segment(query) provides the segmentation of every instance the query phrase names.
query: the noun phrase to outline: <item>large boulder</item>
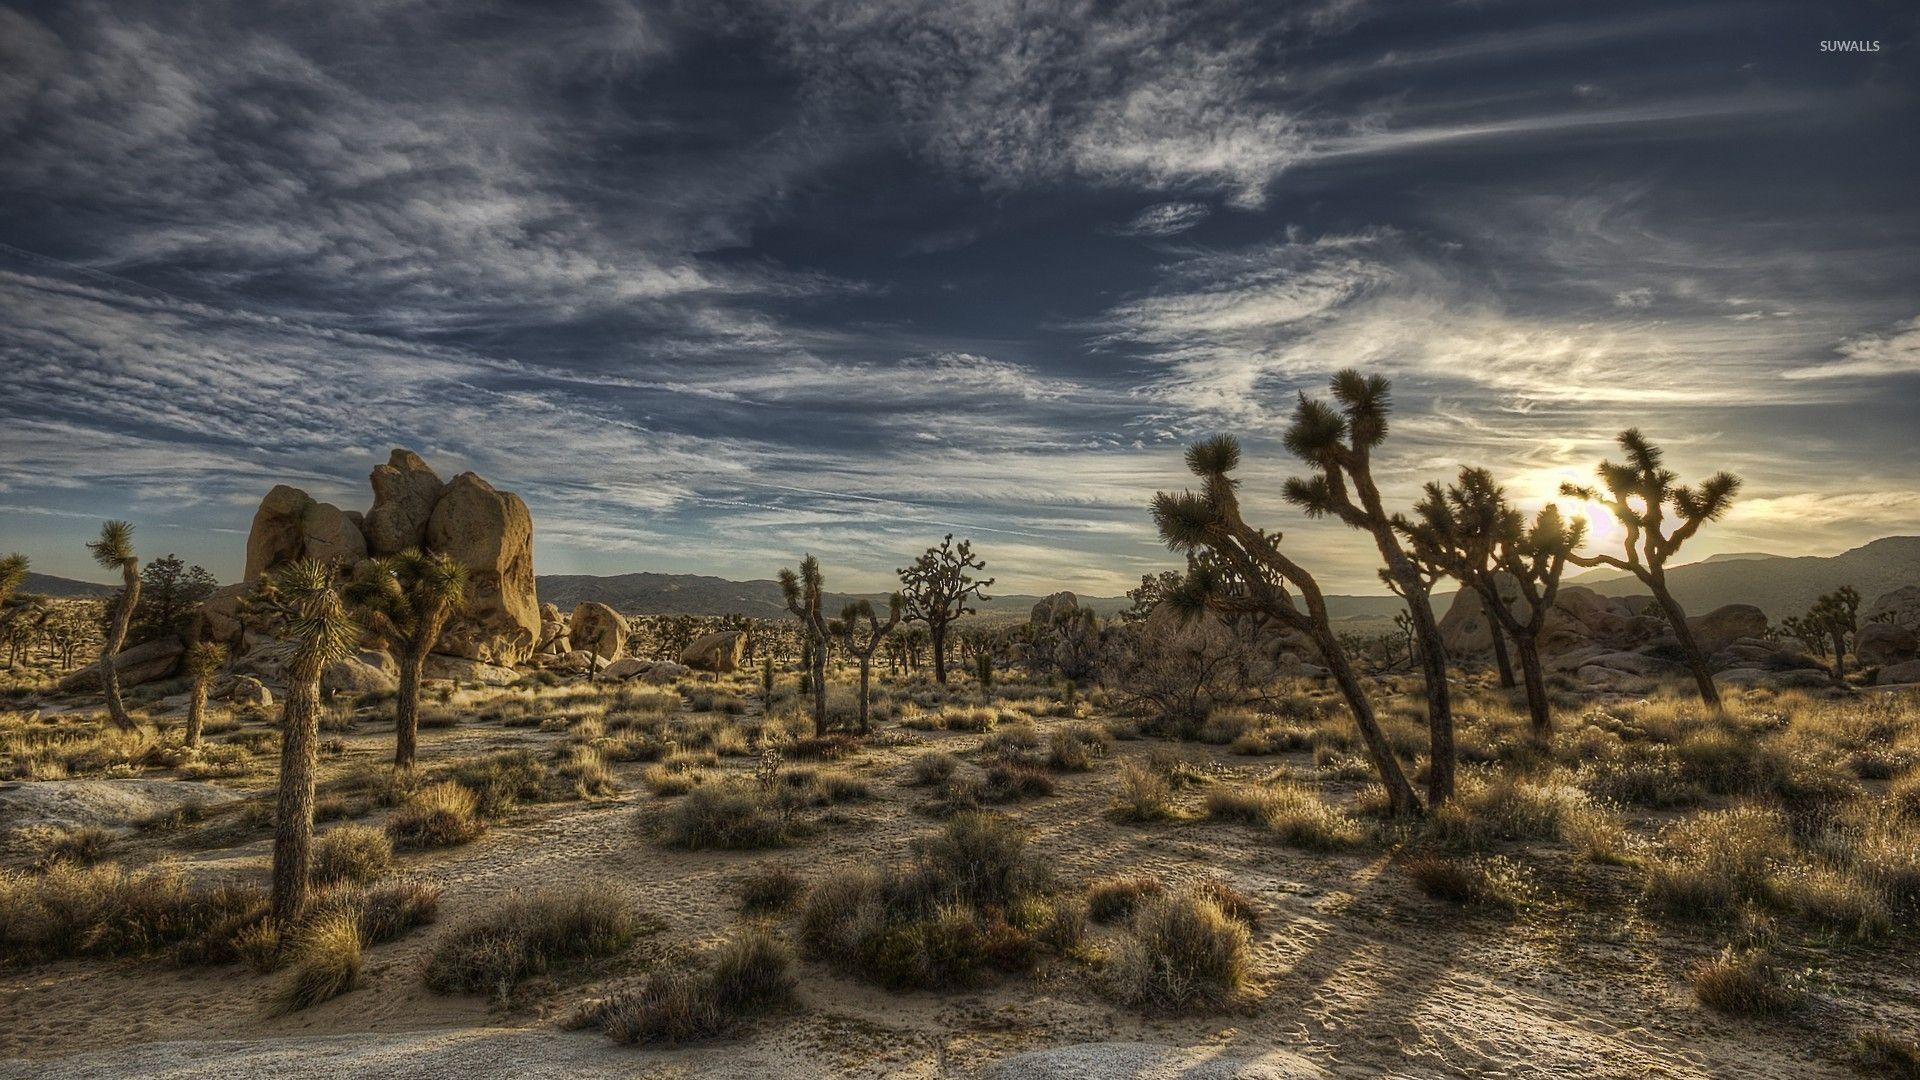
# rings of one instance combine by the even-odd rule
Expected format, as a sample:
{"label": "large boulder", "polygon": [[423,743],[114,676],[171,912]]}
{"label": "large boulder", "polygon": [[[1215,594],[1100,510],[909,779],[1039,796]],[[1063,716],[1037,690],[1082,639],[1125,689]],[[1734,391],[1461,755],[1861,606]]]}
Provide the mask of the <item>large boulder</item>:
{"label": "large boulder", "polygon": [[1702,654],[1709,656],[1728,647],[1741,638],[1757,638],[1764,635],[1768,627],[1767,617],[1761,609],[1749,604],[1727,604],[1702,615],[1687,618],[1688,626]]}
{"label": "large boulder", "polygon": [[587,600],[576,607],[569,622],[567,638],[573,649],[591,652],[605,659],[613,659],[621,656],[630,631],[627,623],[623,616],[606,604]]}
{"label": "large boulder", "polygon": [[[1447,654],[1451,657],[1466,657],[1489,653],[1493,650],[1494,623],[1479,593],[1475,589],[1463,588],[1458,591],[1438,625]],[[1530,607],[1510,575],[1500,574],[1497,581],[1501,597],[1510,612],[1521,622],[1528,618]]]}
{"label": "large boulder", "polygon": [[625,657],[611,662],[601,669],[600,675],[611,681],[624,681],[646,673],[654,666],[654,662],[633,657]]}
{"label": "large boulder", "polygon": [[1878,595],[1861,613],[1861,619],[1866,623],[1878,622],[1890,616],[1892,622],[1911,630],[1920,631],[1920,585],[1909,585]]}
{"label": "large boulder", "polygon": [[740,630],[710,632],[693,641],[682,650],[678,662],[695,670],[726,674],[738,670],[744,652],[745,634]]}
{"label": "large boulder", "polygon": [[516,664],[531,656],[540,631],[540,613],[535,591],[531,516],[524,502],[514,493],[499,491],[475,474],[467,471],[449,482],[432,510],[425,539],[429,550],[450,556],[469,571],[467,601],[461,613],[452,620],[439,641],[438,652],[496,664]]}
{"label": "large boulder", "polygon": [[1034,604],[1030,613],[1030,624],[1041,625],[1051,625],[1079,608],[1076,594],[1070,591],[1061,591],[1050,595]]}
{"label": "large boulder", "polygon": [[572,651],[569,622],[561,613],[556,605],[544,602],[540,607],[541,627],[535,650],[536,655],[549,656],[560,656]]}
{"label": "large boulder", "polygon": [[683,665],[670,661],[657,661],[634,678],[649,683],[662,685],[671,683],[689,674],[691,669]]}
{"label": "large boulder", "polygon": [[425,662],[423,674],[426,679],[448,680],[468,684],[499,686],[509,685],[521,679],[520,673],[510,668],[462,657],[444,655],[435,653],[428,656]]}
{"label": "large boulder", "polygon": [[[173,674],[185,647],[181,638],[168,634],[122,651],[115,657],[114,664],[122,688],[135,686],[165,678]],[[100,689],[98,664],[90,663],[62,679],[58,686],[61,691],[96,691]]]}
{"label": "large boulder", "polygon": [[251,588],[245,582],[219,587],[201,603],[199,612],[201,640],[233,645],[241,640],[245,629],[240,610],[241,600]]}
{"label": "large boulder", "polygon": [[234,802],[240,794],[209,783],[158,779],[85,779],[0,783],[0,821],[10,830],[39,827],[131,829],[143,821],[186,807],[200,808]]}
{"label": "large boulder", "polygon": [[356,694],[394,693],[398,688],[398,667],[391,655],[382,650],[358,650],[352,655],[331,664],[322,672],[322,688],[334,692]]}
{"label": "large boulder", "polygon": [[1920,660],[1911,660],[1881,668],[1877,674],[1875,685],[1891,685],[1920,683]]}
{"label": "large boulder", "polygon": [[1607,598],[1583,586],[1564,586],[1557,592],[1554,605],[1545,618],[1541,641],[1542,656],[1555,657],[1597,644],[1614,651],[1631,645],[1636,638],[1635,617],[1624,598]]}
{"label": "large boulder", "polygon": [[425,546],[430,518],[445,486],[436,473],[414,452],[404,449],[393,449],[387,463],[374,467],[369,478],[374,494],[374,504],[365,517],[365,532],[369,553],[378,556]]}
{"label": "large boulder", "polygon": [[1860,626],[1855,638],[1854,649],[1860,663],[1869,666],[1896,664],[1913,659],[1920,648],[1920,638],[1914,631],[1895,623],[1883,622],[1869,622]]}
{"label": "large boulder", "polygon": [[602,668],[607,667],[607,662],[588,650],[572,650],[550,660],[547,665],[552,670],[567,674],[582,674],[590,672],[597,667]]}
{"label": "large boulder", "polygon": [[229,674],[216,681],[210,689],[210,696],[215,700],[226,702],[237,707],[271,707],[275,701],[270,689],[258,679],[244,674]]}
{"label": "large boulder", "polygon": [[276,485],[260,503],[253,519],[247,544],[244,577],[249,583],[284,562],[305,559],[350,565],[367,557],[366,541],[352,518],[337,506],[316,501],[303,490],[286,485]]}
{"label": "large boulder", "polygon": [[1828,688],[1834,684],[1826,673],[1810,670],[1771,671],[1744,667],[1725,670],[1714,675],[1715,684],[1723,688],[1744,687],[1758,687],[1775,690]]}

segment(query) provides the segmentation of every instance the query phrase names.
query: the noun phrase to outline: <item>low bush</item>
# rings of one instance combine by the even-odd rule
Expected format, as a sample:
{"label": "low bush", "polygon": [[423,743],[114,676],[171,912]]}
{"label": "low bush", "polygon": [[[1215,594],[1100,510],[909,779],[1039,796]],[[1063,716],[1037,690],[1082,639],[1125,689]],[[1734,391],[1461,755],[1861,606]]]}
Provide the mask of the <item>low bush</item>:
{"label": "low bush", "polygon": [[961,765],[960,759],[951,753],[940,751],[927,751],[914,758],[910,765],[910,770],[915,784],[930,785],[942,783],[949,779]]}
{"label": "low bush", "polygon": [[1129,917],[1142,900],[1159,895],[1165,890],[1159,879],[1142,875],[1106,877],[1095,881],[1088,887],[1087,902],[1090,917],[1096,922],[1108,923]]}
{"label": "low bush", "polygon": [[315,884],[324,885],[342,882],[363,884],[387,872],[393,865],[393,842],[385,831],[370,826],[349,824],[337,827],[319,837],[313,844],[310,877]]}
{"label": "low bush", "polygon": [[445,781],[420,788],[405,797],[388,818],[386,829],[395,846],[404,849],[437,848],[470,842],[485,831],[486,825],[478,810],[482,803],[473,790],[457,782]]}
{"label": "low bush", "polygon": [[781,803],[777,792],[768,792],[749,782],[733,781],[701,786],[658,816],[659,841],[666,846],[689,849],[718,849],[737,850],[780,846],[790,842],[794,834],[791,806]]}
{"label": "low bush", "polygon": [[277,996],[278,1005],[285,1011],[304,1009],[347,992],[357,983],[363,964],[363,942],[358,918],[349,910],[339,910],[305,920],[293,947],[293,971]]}
{"label": "low bush", "polygon": [[1533,889],[1524,872],[1515,862],[1502,856],[1488,858],[1451,856],[1423,851],[1407,857],[1400,864],[1403,871],[1430,896],[1456,904],[1513,910],[1523,907],[1532,899]]}
{"label": "low bush", "polygon": [[652,974],[637,988],[591,1005],[581,1020],[596,1026],[616,1041],[635,1045],[656,1042],[672,1044],[725,1035],[745,1020],[792,1004],[797,983],[796,962],[792,949],[763,928],[750,928],[715,949],[701,968],[676,968]]}
{"label": "low bush", "polygon": [[1117,820],[1128,822],[1144,822],[1174,819],[1178,816],[1172,802],[1172,783],[1164,772],[1130,761],[1121,768],[1118,789],[1112,803],[1112,813]]}
{"label": "low bush", "polygon": [[1229,914],[1211,897],[1195,888],[1149,897],[1134,911],[1126,934],[1114,953],[1111,968],[1117,995],[1127,1003],[1164,1008],[1178,1008],[1221,1003],[1243,992],[1250,981],[1252,962],[1247,925]]}
{"label": "low bush", "polygon": [[624,895],[608,886],[582,884],[507,896],[442,936],[423,973],[427,986],[441,992],[486,993],[505,998],[522,979],[547,972],[562,962],[614,954],[627,948],[639,932],[639,924]]}
{"label": "low bush", "polygon": [[1358,821],[1327,803],[1310,789],[1289,781],[1276,783],[1216,787],[1208,792],[1206,806],[1209,817],[1246,823],[1270,832],[1285,843],[1317,851],[1343,850],[1366,843],[1368,832]]}
{"label": "low bush", "polygon": [[791,867],[780,865],[771,865],[754,869],[742,878],[737,887],[741,908],[745,913],[754,914],[784,911],[792,907],[806,890],[806,879]]}
{"label": "low bush", "polygon": [[1784,977],[1769,953],[1761,948],[1729,948],[1713,959],[1698,964],[1690,972],[1689,979],[1697,1000],[1708,1008],[1734,1015],[1749,1016],[1778,1014],[1790,1008],[1800,1000],[1802,992],[1794,982]]}

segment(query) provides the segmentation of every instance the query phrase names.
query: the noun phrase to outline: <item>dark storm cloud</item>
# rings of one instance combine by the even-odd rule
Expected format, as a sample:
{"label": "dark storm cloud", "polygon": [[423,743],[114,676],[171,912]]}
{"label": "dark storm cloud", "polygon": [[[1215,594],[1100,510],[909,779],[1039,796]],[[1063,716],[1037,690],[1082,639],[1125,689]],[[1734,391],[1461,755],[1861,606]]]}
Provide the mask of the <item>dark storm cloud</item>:
{"label": "dark storm cloud", "polygon": [[[1403,414],[1382,466],[1398,496],[1465,459],[1494,465],[1530,496],[1584,471],[1619,424],[1645,422],[1689,469],[1735,465],[1753,494],[1723,533],[1731,547],[1806,550],[1912,527],[1919,264],[1912,18],[1874,5],[1811,11],[1794,5],[1236,4],[850,0],[750,3],[195,3],[30,4],[0,9],[0,366],[0,525],[47,570],[77,572],[87,517],[128,513],[227,574],[253,501],[276,480],[362,504],[365,470],[397,443],[519,489],[535,507],[543,568],[694,570],[760,576],[803,547],[821,552],[849,584],[878,585],[907,551],[948,529],[978,532],[1005,584],[1111,589],[1164,562],[1140,509],[1153,487],[1179,484],[1179,441],[1224,426],[1250,435],[1249,498],[1264,516],[1324,536],[1324,567],[1342,587],[1370,588],[1367,551],[1268,498],[1285,467],[1272,438],[1296,392],[1353,363],[1392,375]],[[1880,37],[1877,56],[1818,54],[1820,38]]]}

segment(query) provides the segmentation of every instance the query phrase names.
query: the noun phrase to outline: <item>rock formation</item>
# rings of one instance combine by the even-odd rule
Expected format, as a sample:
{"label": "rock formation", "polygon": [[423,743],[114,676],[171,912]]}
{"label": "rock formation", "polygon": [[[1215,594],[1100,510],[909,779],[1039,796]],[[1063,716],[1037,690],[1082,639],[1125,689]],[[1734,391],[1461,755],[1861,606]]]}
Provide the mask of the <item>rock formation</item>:
{"label": "rock formation", "polygon": [[331,504],[318,502],[301,489],[277,484],[262,501],[253,519],[247,544],[244,577],[249,583],[283,562],[305,559],[351,564],[367,557],[366,539],[345,512]]}
{"label": "rock formation", "polygon": [[431,513],[426,532],[427,550],[449,555],[468,570],[467,600],[441,637],[438,652],[501,665],[517,664],[531,657],[541,627],[533,564],[531,515],[523,501],[514,493],[498,491],[474,473],[466,472],[447,484]]}
{"label": "rock formation", "polygon": [[587,651],[608,660],[621,657],[630,630],[625,619],[610,607],[597,601],[582,602],[573,612],[569,624],[568,640],[575,650]]}
{"label": "rock formation", "polygon": [[436,473],[413,451],[394,448],[387,463],[374,468],[369,479],[375,496],[373,506],[364,519],[368,551],[374,555],[388,555],[425,544],[429,521],[445,486]]}
{"label": "rock formation", "polygon": [[540,607],[541,627],[535,650],[537,656],[561,656],[572,651],[569,623],[555,604],[543,603]]}
{"label": "rock formation", "polygon": [[678,662],[690,669],[724,674],[737,671],[744,651],[745,635],[742,631],[718,631],[701,636],[683,649]]}
{"label": "rock formation", "polygon": [[1061,591],[1050,595],[1037,602],[1031,609],[1029,623],[1039,625],[1049,625],[1078,608],[1077,595],[1070,591]]}
{"label": "rock formation", "polygon": [[1878,595],[1859,615],[1863,623],[1879,622],[1890,617],[1892,622],[1908,629],[1920,632],[1920,585],[1909,585]]}
{"label": "rock formation", "polygon": [[1920,638],[1914,631],[1897,623],[1869,622],[1860,626],[1854,642],[1854,650],[1860,664],[1871,666],[1879,666],[1897,664],[1914,659],[1920,648]]}

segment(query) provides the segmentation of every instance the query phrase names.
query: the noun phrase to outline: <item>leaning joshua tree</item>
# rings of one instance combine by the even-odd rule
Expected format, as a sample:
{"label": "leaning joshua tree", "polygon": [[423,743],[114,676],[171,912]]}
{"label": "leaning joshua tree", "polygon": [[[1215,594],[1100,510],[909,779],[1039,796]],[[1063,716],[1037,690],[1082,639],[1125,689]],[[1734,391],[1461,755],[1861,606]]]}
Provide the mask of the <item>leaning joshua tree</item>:
{"label": "leaning joshua tree", "polygon": [[273,925],[284,933],[306,906],[310,872],[321,675],[328,665],[349,655],[359,635],[329,566],[311,559],[285,564],[264,577],[244,602],[250,618],[276,641],[268,653],[284,666],[287,688],[282,720],[281,754],[270,903]]}
{"label": "leaning joshua tree", "polygon": [[1447,677],[1447,658],[1431,604],[1431,579],[1402,546],[1393,517],[1385,509],[1371,470],[1371,452],[1385,440],[1388,431],[1389,385],[1385,379],[1346,369],[1333,376],[1329,389],[1338,407],[1301,395],[1284,439],[1288,451],[1319,470],[1315,476],[1288,479],[1282,495],[1313,517],[1330,516],[1372,536],[1384,563],[1383,579],[1404,599],[1413,623],[1427,699],[1430,752],[1428,789],[1429,803],[1437,806],[1453,795],[1455,757],[1452,713]]}
{"label": "leaning joshua tree", "polygon": [[[1564,521],[1556,504],[1545,505],[1529,525],[1486,469],[1462,468],[1458,483],[1443,489],[1436,482],[1426,485],[1424,499],[1414,507],[1416,521],[1399,523],[1418,554],[1473,590],[1488,614],[1494,641],[1510,636],[1519,654],[1532,728],[1542,735],[1551,730],[1551,711],[1539,651],[1539,639],[1556,598],[1566,561],[1585,539],[1585,520]],[[1526,619],[1516,614],[1502,595],[1502,581],[1511,582],[1528,605]]]}
{"label": "leaning joshua tree", "polygon": [[985,569],[985,562],[974,557],[968,539],[955,546],[949,533],[938,547],[931,547],[915,560],[914,566],[896,571],[902,582],[908,620],[925,622],[929,631],[935,682],[946,683],[946,646],[948,630],[954,620],[975,609],[968,605],[970,599],[989,600],[982,590],[993,585],[993,579],[975,580],[968,572]]}
{"label": "leaning joshua tree", "polygon": [[188,647],[183,658],[183,668],[190,681],[189,699],[184,738],[187,748],[200,747],[210,683],[227,662],[228,652],[224,645],[214,642],[196,642]]}
{"label": "leaning joshua tree", "polygon": [[386,640],[399,665],[399,685],[395,703],[396,737],[394,763],[396,770],[413,766],[416,756],[420,691],[426,661],[451,617],[457,613],[465,598],[468,578],[466,569],[445,553],[424,554],[417,549],[408,549],[396,555],[364,561],[345,590],[345,599],[365,627]]}
{"label": "leaning joshua tree", "polygon": [[132,730],[135,726],[124,705],[115,661],[125,642],[133,613],[138,603],[141,586],[139,562],[133,548],[133,526],[125,521],[111,520],[103,523],[99,537],[87,545],[95,561],[105,569],[121,571],[124,586],[113,608],[111,624],[100,654],[99,673],[109,714],[114,724],[124,730]]}
{"label": "leaning joshua tree", "polygon": [[857,718],[857,732],[863,735],[870,731],[869,695],[872,656],[900,622],[903,614],[904,598],[898,591],[889,596],[889,615],[884,624],[878,617],[870,601],[860,600],[845,606],[838,619],[829,624],[829,631],[838,636],[847,652],[857,660],[859,671]]}
{"label": "leaning joshua tree", "polygon": [[801,623],[804,640],[808,680],[813,697],[813,717],[816,736],[825,734],[827,726],[826,677],[825,667],[830,631],[828,623],[821,614],[823,579],[817,558],[809,554],[803,557],[798,575],[784,567],[778,576],[787,608]]}
{"label": "leaning joshua tree", "polygon": [[1663,452],[1632,427],[1616,436],[1627,459],[1623,464],[1604,460],[1596,469],[1605,492],[1588,485],[1562,484],[1562,494],[1606,506],[1622,524],[1624,557],[1603,554],[1570,556],[1569,561],[1583,567],[1605,566],[1631,573],[1651,591],[1671,627],[1705,704],[1718,711],[1722,703],[1711,672],[1687,621],[1686,613],[1667,587],[1666,564],[1703,525],[1726,514],[1742,482],[1730,472],[1717,472],[1698,488],[1677,484],[1678,475],[1662,466]]}
{"label": "leaning joshua tree", "polygon": [[[1232,473],[1239,464],[1240,446],[1234,438],[1222,436],[1192,445],[1185,456],[1189,469],[1204,483],[1200,492],[1157,493],[1151,509],[1160,535],[1170,548],[1191,555],[1188,574],[1162,601],[1189,618],[1207,609],[1224,616],[1261,615],[1299,632],[1314,643],[1351,712],[1394,815],[1419,813],[1420,802],[1392,751],[1346,653],[1330,623],[1324,597],[1313,575],[1280,551],[1281,534],[1251,527],[1242,517]],[[1298,603],[1288,591],[1289,586],[1301,595]]]}

